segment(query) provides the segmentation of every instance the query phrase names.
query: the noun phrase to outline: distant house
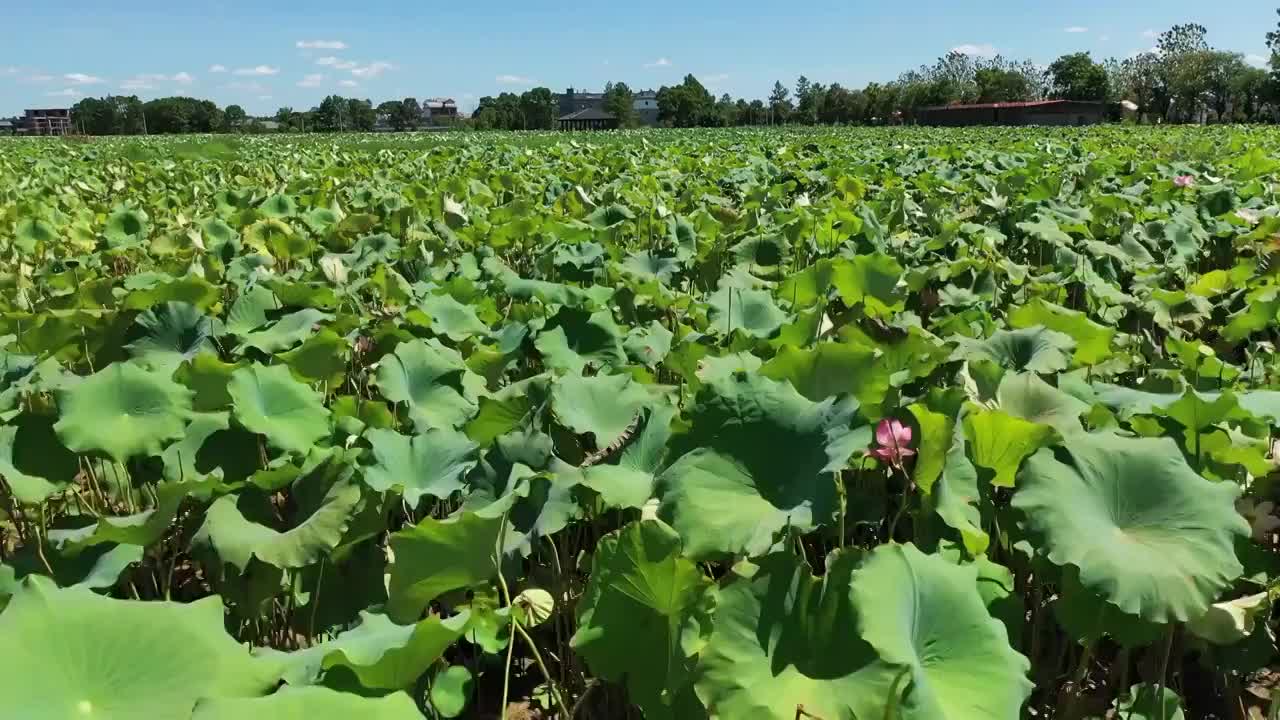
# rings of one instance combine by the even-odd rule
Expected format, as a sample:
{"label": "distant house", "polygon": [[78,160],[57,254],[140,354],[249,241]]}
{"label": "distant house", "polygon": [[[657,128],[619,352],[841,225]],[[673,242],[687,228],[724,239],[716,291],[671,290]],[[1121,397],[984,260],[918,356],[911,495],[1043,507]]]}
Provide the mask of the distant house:
{"label": "distant house", "polygon": [[555,93],[553,97],[560,115],[565,116],[579,111],[591,109],[603,111],[605,97],[603,93],[578,92],[573,88],[568,88],[565,93]]}
{"label": "distant house", "polygon": [[563,116],[557,119],[560,131],[581,131],[610,130],[619,128],[619,121],[616,116],[603,110],[594,108],[586,108]]}
{"label": "distant house", "polygon": [[261,129],[268,132],[279,132],[282,128],[282,123],[275,120],[259,120],[257,122]]}
{"label": "distant house", "polygon": [[13,135],[16,131],[16,126],[13,121],[5,119],[0,119],[0,135]]}
{"label": "distant house", "polygon": [[56,109],[26,109],[17,131],[30,135],[65,135],[71,132],[71,118],[69,109],[60,108]]}
{"label": "distant house", "polygon": [[659,118],[659,111],[656,92],[652,90],[645,90],[633,94],[633,108],[638,121],[643,125],[650,126],[657,126]]}
{"label": "distant house", "polygon": [[428,98],[421,102],[422,118],[429,123],[442,121],[449,122],[460,118],[456,102],[451,98]]}
{"label": "distant house", "polygon": [[958,104],[920,108],[915,111],[915,119],[918,124],[938,126],[1015,125],[1072,126],[1090,125],[1105,122],[1111,114],[1112,105],[1104,102],[1090,101],[1044,100],[1042,101],[986,103],[980,104]]}

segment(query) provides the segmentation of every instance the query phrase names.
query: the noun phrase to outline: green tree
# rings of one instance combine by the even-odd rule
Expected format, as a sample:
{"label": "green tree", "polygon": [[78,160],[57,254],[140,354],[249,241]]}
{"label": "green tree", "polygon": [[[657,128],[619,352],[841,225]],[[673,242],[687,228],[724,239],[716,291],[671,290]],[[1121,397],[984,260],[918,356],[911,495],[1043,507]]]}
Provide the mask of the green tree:
{"label": "green tree", "polygon": [[519,113],[520,125],[509,129],[545,130],[553,128],[556,108],[553,95],[547,87],[537,87],[522,93],[519,99]]}
{"label": "green tree", "polygon": [[370,100],[363,100],[352,98],[347,100],[347,113],[350,121],[349,129],[361,132],[369,132],[373,130],[376,124],[377,115]]}
{"label": "green tree", "polygon": [[603,109],[619,118],[619,127],[634,127],[637,123],[636,114],[634,108],[634,94],[625,82],[609,83],[606,87]]}
{"label": "green tree", "polygon": [[422,107],[415,98],[407,97],[400,101],[398,123],[402,129],[412,130],[417,128],[422,122],[423,118]]}
{"label": "green tree", "polygon": [[236,132],[247,118],[247,114],[241,106],[234,104],[226,107],[223,116],[223,124],[221,129],[225,132]]}
{"label": "green tree", "polygon": [[782,124],[786,122],[793,109],[788,90],[777,80],[768,99],[768,107],[770,114],[770,124]]}
{"label": "green tree", "polygon": [[657,92],[657,100],[659,111],[659,118],[664,122],[675,127],[692,127],[713,124],[715,119],[714,114],[715,99],[693,75],[689,73],[680,85],[672,87],[664,86]]}
{"label": "green tree", "polygon": [[1088,51],[1061,56],[1051,64],[1048,71],[1052,81],[1052,96],[1059,99],[1087,101],[1105,100],[1108,95],[1108,76],[1103,66],[1093,61]]}
{"label": "green tree", "polygon": [[322,100],[315,114],[314,127],[317,131],[327,132],[344,131],[350,127],[349,106],[345,98],[335,95],[330,95]]}
{"label": "green tree", "polygon": [[978,93],[977,101],[982,103],[1023,101],[1031,98],[1032,91],[1024,74],[1012,69],[1003,69],[995,67],[986,67],[976,71],[975,78]]}

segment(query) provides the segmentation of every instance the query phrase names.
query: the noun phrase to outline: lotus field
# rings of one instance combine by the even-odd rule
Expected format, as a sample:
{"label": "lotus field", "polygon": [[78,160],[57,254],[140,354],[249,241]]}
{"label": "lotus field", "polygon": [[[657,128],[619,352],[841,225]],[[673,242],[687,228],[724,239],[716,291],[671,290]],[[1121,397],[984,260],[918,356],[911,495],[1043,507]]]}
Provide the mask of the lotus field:
{"label": "lotus field", "polygon": [[897,720],[1264,718],[1278,677],[1273,601],[1280,595],[1275,432],[1280,423],[1280,134],[1270,129],[1085,129],[662,131],[592,135],[438,135],[0,142],[0,688],[5,718],[46,719],[443,718]]}

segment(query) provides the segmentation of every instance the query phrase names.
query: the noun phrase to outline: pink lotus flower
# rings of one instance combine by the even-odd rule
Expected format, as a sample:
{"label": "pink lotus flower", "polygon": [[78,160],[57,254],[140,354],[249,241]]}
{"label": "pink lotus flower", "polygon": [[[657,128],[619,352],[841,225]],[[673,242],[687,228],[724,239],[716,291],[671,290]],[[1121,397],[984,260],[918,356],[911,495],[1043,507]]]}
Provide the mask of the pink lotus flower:
{"label": "pink lotus flower", "polygon": [[915,455],[915,450],[908,448],[913,436],[912,429],[896,419],[885,418],[877,425],[875,437],[878,446],[868,451],[870,455],[885,463],[897,468],[902,469],[904,459]]}
{"label": "pink lotus flower", "polygon": [[1173,182],[1176,187],[1183,188],[1192,187],[1195,183],[1195,178],[1191,175],[1179,175],[1174,178]]}

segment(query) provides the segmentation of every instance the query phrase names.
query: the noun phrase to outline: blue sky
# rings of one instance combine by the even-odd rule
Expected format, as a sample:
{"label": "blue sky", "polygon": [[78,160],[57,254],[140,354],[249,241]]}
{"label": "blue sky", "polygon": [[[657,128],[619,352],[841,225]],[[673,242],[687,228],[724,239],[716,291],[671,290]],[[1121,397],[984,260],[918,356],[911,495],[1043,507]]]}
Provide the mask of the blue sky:
{"label": "blue sky", "polygon": [[1177,23],[1195,21],[1207,25],[1213,46],[1242,52],[1258,63],[1266,53],[1264,34],[1276,26],[1275,3],[1258,0],[1127,2],[1084,0],[1065,2],[997,0],[918,0],[914,2],[713,0],[652,0],[637,3],[525,2],[392,2],[388,0],[310,0],[306,3],[236,0],[196,2],[141,0],[60,0],[56,2],[11,2],[0,13],[0,117],[28,107],[68,105],[84,95],[133,94],[146,98],[183,94],[243,105],[251,114],[272,114],[279,106],[310,107],[330,93],[381,100],[403,97],[450,96],[469,109],[480,96],[535,86],[599,88],[608,80],[624,80],[634,89],[672,84],[691,71],[714,92],[754,98],[766,96],[776,78],[793,88],[796,76],[853,86],[891,79],[954,48],[1046,63],[1066,51],[1089,50],[1097,58],[1126,56],[1154,45],[1154,33]]}

